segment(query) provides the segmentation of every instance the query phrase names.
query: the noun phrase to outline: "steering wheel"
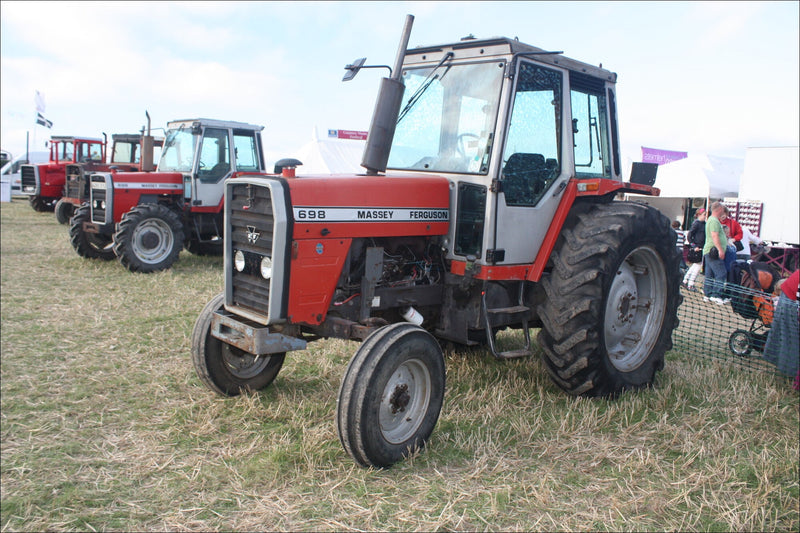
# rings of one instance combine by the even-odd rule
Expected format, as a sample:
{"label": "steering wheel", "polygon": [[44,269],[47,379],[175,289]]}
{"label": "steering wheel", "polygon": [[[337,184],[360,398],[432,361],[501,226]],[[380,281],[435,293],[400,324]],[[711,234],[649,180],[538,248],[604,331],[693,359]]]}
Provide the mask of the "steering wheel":
{"label": "steering wheel", "polygon": [[462,133],[457,136],[456,150],[462,157],[466,158],[466,152],[465,139],[468,138],[477,140],[481,138],[477,135],[472,133]]}

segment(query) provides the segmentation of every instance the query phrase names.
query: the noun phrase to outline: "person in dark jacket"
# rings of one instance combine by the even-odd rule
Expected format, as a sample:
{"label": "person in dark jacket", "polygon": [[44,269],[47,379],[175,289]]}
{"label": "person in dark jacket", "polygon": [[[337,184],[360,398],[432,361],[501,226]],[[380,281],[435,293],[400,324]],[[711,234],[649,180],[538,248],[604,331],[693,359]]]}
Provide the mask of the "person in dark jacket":
{"label": "person in dark jacket", "polygon": [[687,234],[687,242],[689,245],[689,253],[686,255],[690,265],[683,278],[683,286],[690,290],[695,291],[694,287],[695,281],[702,268],[702,252],[705,241],[705,228],[707,213],[705,209],[701,208],[696,211],[694,220]]}

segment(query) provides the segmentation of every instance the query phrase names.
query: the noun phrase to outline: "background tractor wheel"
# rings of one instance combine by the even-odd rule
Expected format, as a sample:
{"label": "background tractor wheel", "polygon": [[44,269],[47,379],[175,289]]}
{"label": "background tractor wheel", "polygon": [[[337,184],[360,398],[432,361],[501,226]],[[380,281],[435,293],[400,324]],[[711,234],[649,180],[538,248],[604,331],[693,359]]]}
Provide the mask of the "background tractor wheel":
{"label": "background tractor wheel", "polygon": [[88,205],[82,205],[75,212],[73,216],[70,220],[70,242],[77,253],[82,257],[92,259],[110,260],[114,259],[116,255],[113,249],[113,242],[111,237],[105,235],[99,234],[86,233],[83,229],[83,222],[89,222],[91,217],[90,210]]}
{"label": "background tractor wheel", "polygon": [[672,348],[672,331],[678,325],[677,308],[682,298],[679,292],[679,259],[675,246],[675,233],[670,227],[670,221],[656,210],[645,205],[625,202],[612,202],[605,204],[576,204],[566,221],[551,257],[552,272],[543,278],[539,290],[545,291],[537,311],[544,324],[538,338],[544,350],[543,360],[553,380],[559,387],[573,395],[596,396],[615,396],[623,391],[652,385],[657,371],[663,368],[665,352]]}
{"label": "background tractor wheel", "polygon": [[49,198],[45,198],[38,196],[29,196],[29,202],[30,206],[37,212],[44,212],[53,211],[55,202]]}
{"label": "background tractor wheel", "polygon": [[114,249],[121,263],[130,271],[148,273],[170,268],[177,260],[184,243],[183,226],[179,215],[164,205],[156,204],[145,204],[136,206],[124,214],[114,236]]}
{"label": "background tractor wheel", "polygon": [[362,466],[388,467],[424,446],[436,425],[443,402],[445,383],[445,371],[443,354],[436,340],[422,328],[408,323],[397,323],[377,330],[365,340],[350,362],[340,387],[337,411],[337,427],[340,440],[346,451]]}
{"label": "background tractor wheel", "polygon": [[71,202],[66,202],[63,198],[58,200],[55,205],[54,211],[56,220],[61,224],[68,224],[73,215],[74,215],[75,207]]}
{"label": "background tractor wheel", "polygon": [[222,308],[224,303],[224,293],[216,296],[204,307],[195,323],[192,335],[192,360],[197,375],[209,388],[222,395],[233,396],[239,395],[242,390],[262,390],[271,384],[279,373],[285,358],[285,353],[280,353],[257,357],[217,339],[210,334],[211,322],[214,312]]}

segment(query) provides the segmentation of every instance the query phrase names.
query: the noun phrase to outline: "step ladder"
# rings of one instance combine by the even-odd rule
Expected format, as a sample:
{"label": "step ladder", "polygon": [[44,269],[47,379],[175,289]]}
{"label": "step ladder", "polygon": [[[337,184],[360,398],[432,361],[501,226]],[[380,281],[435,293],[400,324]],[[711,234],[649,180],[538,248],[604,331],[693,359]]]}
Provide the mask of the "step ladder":
{"label": "step ladder", "polygon": [[[514,306],[498,308],[488,308],[486,301],[486,290],[484,289],[481,294],[481,302],[484,316],[485,326],[488,344],[492,354],[495,358],[504,360],[530,356],[532,354],[531,347],[530,333],[527,318],[527,314],[531,309],[524,305],[524,292],[525,282],[520,280],[519,285],[518,305]],[[525,340],[524,347],[517,349],[498,352],[496,348],[496,342],[495,335],[491,321],[491,317],[500,314],[523,315],[521,322]]]}

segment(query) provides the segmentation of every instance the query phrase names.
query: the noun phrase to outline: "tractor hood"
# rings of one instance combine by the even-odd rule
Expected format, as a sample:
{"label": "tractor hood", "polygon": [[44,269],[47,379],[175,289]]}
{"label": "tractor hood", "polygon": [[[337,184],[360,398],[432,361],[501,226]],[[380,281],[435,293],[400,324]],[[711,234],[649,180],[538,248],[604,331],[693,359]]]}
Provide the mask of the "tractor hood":
{"label": "tractor hood", "polygon": [[424,235],[442,235],[447,233],[451,214],[449,210],[449,181],[445,177],[426,175],[381,176],[353,175],[316,176],[287,178],[286,183],[289,189],[294,222],[293,239],[378,237]]}

